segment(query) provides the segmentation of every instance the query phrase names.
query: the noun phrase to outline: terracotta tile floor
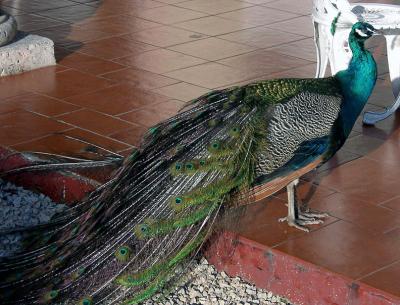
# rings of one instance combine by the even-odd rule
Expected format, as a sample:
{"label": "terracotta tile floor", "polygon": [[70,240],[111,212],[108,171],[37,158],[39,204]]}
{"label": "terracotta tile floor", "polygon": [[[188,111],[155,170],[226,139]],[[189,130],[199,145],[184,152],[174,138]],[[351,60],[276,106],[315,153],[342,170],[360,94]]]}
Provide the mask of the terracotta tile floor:
{"label": "terracotta tile floor", "polygon": [[[17,16],[21,30],[50,37],[55,41],[58,66],[0,79],[0,144],[18,150],[45,151],[62,154],[91,156],[91,145],[103,147],[99,152],[107,155],[111,151],[126,155],[140,140],[141,136],[149,126],[172,115],[189,100],[215,88],[245,83],[257,79],[281,77],[313,77],[315,69],[315,53],[312,39],[313,33],[309,15],[311,0],[89,0],[2,0],[0,8]],[[247,206],[242,222],[241,234],[254,240],[400,296],[400,186],[400,114],[371,127],[363,127],[360,119],[345,147],[327,164],[317,172],[306,176],[301,186],[301,198],[313,208],[328,211],[331,216],[325,224],[306,234],[276,221],[286,213],[284,192],[272,198]],[[379,81],[367,108],[377,110],[389,104],[393,98],[388,79],[384,40],[380,39],[368,42],[379,64]]]}

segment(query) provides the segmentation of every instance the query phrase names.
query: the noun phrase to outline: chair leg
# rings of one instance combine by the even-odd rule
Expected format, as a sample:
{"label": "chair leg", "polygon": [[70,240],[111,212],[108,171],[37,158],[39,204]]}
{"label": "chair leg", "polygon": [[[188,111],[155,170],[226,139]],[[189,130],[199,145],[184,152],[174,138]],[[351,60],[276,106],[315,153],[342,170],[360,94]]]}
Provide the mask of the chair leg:
{"label": "chair leg", "polygon": [[317,57],[317,63],[316,78],[320,78],[325,76],[327,66],[328,62],[329,44],[329,42],[322,31],[321,27],[322,26],[315,22],[313,22],[314,26],[314,41],[316,49]]}
{"label": "chair leg", "polygon": [[393,93],[396,98],[393,104],[384,111],[380,112],[374,112],[370,111],[365,113],[363,119],[363,123],[369,125],[373,125],[379,121],[383,120],[390,116],[399,108],[400,104],[400,94],[399,96],[400,88],[400,36],[394,35],[385,36],[386,40],[387,50],[387,54],[389,70],[390,77],[392,85],[392,89]]}

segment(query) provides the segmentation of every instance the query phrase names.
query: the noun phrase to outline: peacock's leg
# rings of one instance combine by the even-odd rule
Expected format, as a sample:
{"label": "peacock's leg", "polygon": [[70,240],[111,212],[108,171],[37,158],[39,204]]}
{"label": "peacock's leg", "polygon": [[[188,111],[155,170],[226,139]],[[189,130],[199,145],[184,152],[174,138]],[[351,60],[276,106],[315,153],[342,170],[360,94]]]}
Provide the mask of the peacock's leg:
{"label": "peacock's leg", "polygon": [[278,220],[281,221],[287,221],[289,225],[301,230],[308,232],[311,231],[305,225],[319,224],[325,222],[321,218],[327,217],[328,214],[308,210],[302,211],[298,205],[297,195],[296,191],[296,187],[299,181],[298,179],[294,180],[294,181],[287,185],[288,201],[288,215],[285,217]]}

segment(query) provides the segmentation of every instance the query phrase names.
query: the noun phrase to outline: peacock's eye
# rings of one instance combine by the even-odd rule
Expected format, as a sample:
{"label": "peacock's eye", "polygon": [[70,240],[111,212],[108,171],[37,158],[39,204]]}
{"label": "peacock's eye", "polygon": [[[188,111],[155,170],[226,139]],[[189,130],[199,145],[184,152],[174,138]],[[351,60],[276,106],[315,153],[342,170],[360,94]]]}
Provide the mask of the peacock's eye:
{"label": "peacock's eye", "polygon": [[56,290],[51,290],[49,294],[50,298],[52,298],[52,299],[57,297],[58,295],[58,291]]}
{"label": "peacock's eye", "polygon": [[182,168],[181,164],[176,164],[175,168],[176,170],[180,170]]}
{"label": "peacock's eye", "polygon": [[218,148],[219,146],[219,144],[217,143],[213,143],[212,146],[214,148]]}
{"label": "peacock's eye", "polygon": [[148,227],[144,225],[143,226],[142,225],[140,229],[142,232],[146,232],[148,228]]}
{"label": "peacock's eye", "polygon": [[186,165],[186,167],[188,170],[192,170],[193,168],[193,164],[189,163]]}
{"label": "peacock's eye", "polygon": [[182,198],[178,197],[175,199],[175,203],[177,204],[181,204],[183,202]]}
{"label": "peacock's eye", "polygon": [[203,164],[204,166],[206,162],[204,160],[200,160],[199,164],[203,166]]}

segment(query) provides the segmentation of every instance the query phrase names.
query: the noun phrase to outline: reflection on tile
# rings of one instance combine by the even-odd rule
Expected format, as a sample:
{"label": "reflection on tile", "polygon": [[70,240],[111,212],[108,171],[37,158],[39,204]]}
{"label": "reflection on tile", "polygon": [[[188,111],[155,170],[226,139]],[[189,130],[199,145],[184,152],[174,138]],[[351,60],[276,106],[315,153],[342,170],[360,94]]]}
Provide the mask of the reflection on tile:
{"label": "reflection on tile", "polygon": [[250,72],[244,72],[221,64],[213,63],[208,63],[200,65],[163,74],[164,75],[194,84],[198,86],[211,89],[231,84],[248,79],[254,78],[254,73]]}
{"label": "reflection on tile", "polygon": [[197,65],[205,62],[204,60],[169,50],[163,49],[156,49],[158,50],[150,51],[136,55],[124,57],[116,60],[115,61],[124,65],[132,66],[141,69],[147,70],[151,72],[158,73],[162,74],[170,71],[177,70],[187,67]]}
{"label": "reflection on tile", "polygon": [[207,16],[207,14],[202,13],[191,10],[188,10],[183,8],[172,6],[163,6],[159,7],[145,10],[137,10],[132,13],[133,15],[149,20],[158,22],[164,24],[171,24],[185,21],[202,17]]}
{"label": "reflection on tile", "polygon": [[159,27],[142,31],[130,35],[122,36],[123,38],[130,40],[143,42],[149,44],[160,47],[166,47],[200,39],[206,38],[206,35],[193,32],[168,26]]}
{"label": "reflection on tile", "polygon": [[211,17],[206,17],[198,19],[188,21],[176,24],[175,26],[180,28],[213,36],[216,35],[220,35],[240,30],[252,27],[254,27],[254,25],[247,23],[233,20],[225,19],[220,17],[214,16],[209,16]]}
{"label": "reflection on tile", "polygon": [[313,37],[313,28],[312,23],[310,20],[310,16],[302,16],[304,17],[295,18],[288,20],[268,25],[268,27],[274,29],[283,31],[291,33],[309,37]]}
{"label": "reflection on tile", "polygon": [[238,21],[240,22],[244,22],[258,26],[270,24],[280,21],[287,20],[294,18],[299,16],[299,15],[265,7],[254,6],[252,7],[246,8],[218,15],[220,17]]}
{"label": "reflection on tile", "polygon": [[256,50],[254,49],[256,48],[248,46],[212,37],[210,38],[204,39],[192,42],[181,44],[174,46],[170,47],[169,49],[193,56],[201,58],[207,60],[213,61],[249,52]]}
{"label": "reflection on tile", "polygon": [[143,89],[153,89],[166,86],[177,83],[180,81],[157,74],[143,70],[132,68],[126,68],[118,71],[113,72],[104,74],[101,76],[107,79],[118,82],[126,82],[138,88]]}
{"label": "reflection on tile", "polygon": [[183,82],[180,82],[175,84],[167,86],[153,90],[154,92],[173,98],[184,101],[189,101],[202,95],[208,92],[210,90],[208,89]]}
{"label": "reflection on tile", "polygon": [[306,38],[300,35],[287,33],[277,30],[266,27],[255,27],[253,28],[247,29],[219,36],[217,37],[224,39],[235,42],[241,43],[261,48],[265,48]]}
{"label": "reflection on tile", "polygon": [[178,3],[177,6],[187,8],[193,10],[211,14],[216,14],[235,10],[247,7],[252,5],[249,3],[236,1],[224,0],[214,1],[216,0],[193,0],[191,1],[187,1]]}

